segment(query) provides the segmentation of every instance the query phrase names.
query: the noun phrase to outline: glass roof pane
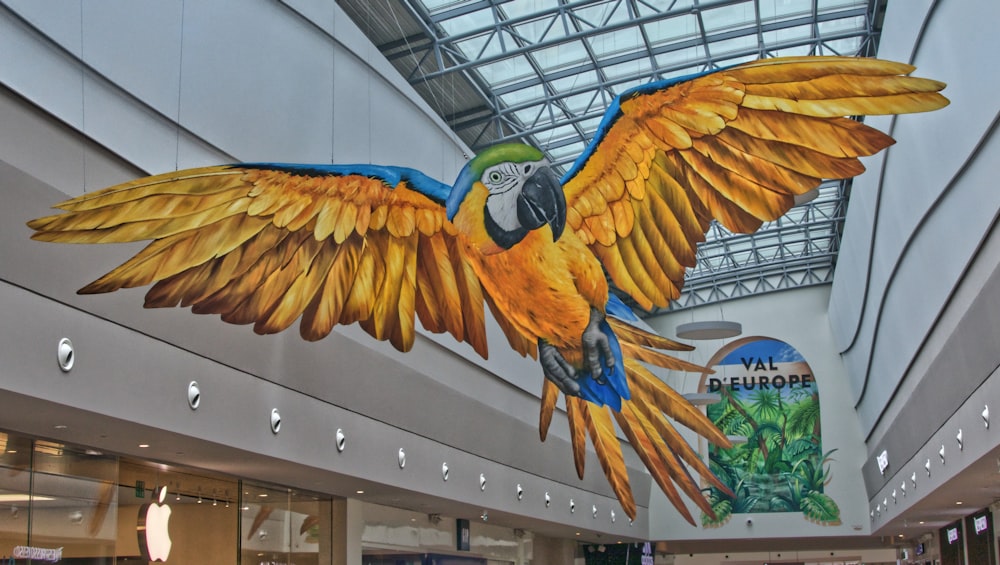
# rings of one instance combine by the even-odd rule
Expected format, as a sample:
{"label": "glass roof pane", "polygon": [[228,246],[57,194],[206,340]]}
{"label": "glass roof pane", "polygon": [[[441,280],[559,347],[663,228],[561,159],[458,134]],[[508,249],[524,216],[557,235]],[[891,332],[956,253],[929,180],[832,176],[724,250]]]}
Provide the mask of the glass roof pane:
{"label": "glass roof pane", "polygon": [[636,3],[636,7],[640,16],[646,16],[671,10],[675,11],[680,10],[685,10],[694,6],[694,0],[645,0]]}
{"label": "glass roof pane", "polygon": [[558,160],[572,156],[574,160],[577,155],[581,154],[584,149],[584,145],[581,142],[576,144],[570,144],[563,146],[548,149],[548,153],[557,160]]}
{"label": "glass roof pane", "polygon": [[493,85],[501,85],[509,83],[532,76],[536,76],[530,65],[524,56],[519,55],[491,63],[481,65],[477,67],[483,78]]}
{"label": "glass roof pane", "polygon": [[500,7],[507,16],[512,19],[531,15],[552,7],[552,2],[548,0],[510,0],[504,3]]}
{"label": "glass roof pane", "polygon": [[852,56],[857,54],[861,47],[861,38],[857,37],[853,38],[847,38],[839,40],[829,41],[824,42],[822,46],[829,50],[822,54],[830,54],[847,55]]}
{"label": "glass roof pane", "polygon": [[633,76],[645,76],[652,72],[652,64],[647,56],[636,60],[613,65],[602,67],[602,71],[608,80]]}
{"label": "glass roof pane", "polygon": [[546,110],[546,104],[540,104],[538,105],[523,109],[514,111],[512,113],[515,117],[528,127],[533,127]]}
{"label": "glass roof pane", "polygon": [[681,16],[663,20],[658,20],[642,25],[650,41],[653,46],[674,43],[695,38],[700,32],[696,16],[692,14],[686,14]]}
{"label": "glass roof pane", "polygon": [[[501,139],[526,138],[540,146],[554,164],[565,169],[592,137],[613,94],[659,78],[674,78],[755,59],[761,52],[769,56],[836,54],[852,55],[873,45],[872,36],[880,31],[866,0],[738,0],[724,2],[700,0],[402,0],[415,5],[415,10],[382,9],[385,25],[365,28],[381,30],[377,42],[404,76],[412,76],[412,58],[399,58],[399,45],[406,40],[423,60],[420,77],[410,79],[419,89],[421,80],[445,78],[466,87],[453,93],[449,100],[432,104],[475,152]],[[714,225],[698,251],[699,265],[689,270],[682,304],[701,304],[729,297],[731,289],[790,288],[807,280],[826,282],[833,269],[844,208],[845,190],[836,183],[825,183],[817,199],[768,224],[752,237],[736,236]],[[372,17],[382,4],[361,0],[337,0],[356,18]],[[423,55],[430,48],[463,52],[469,61],[452,61]],[[430,29],[431,33],[414,41],[401,30]],[[468,108],[491,108],[470,118]],[[393,29],[401,29],[399,37],[390,37]],[[410,19],[395,24],[391,18]]]}
{"label": "glass roof pane", "polygon": [[[629,15],[624,7],[625,3],[612,0],[587,6],[574,8],[572,11],[574,22],[580,25],[584,28],[596,29],[610,23],[629,19]],[[617,10],[614,9],[616,5],[623,9]]]}
{"label": "glass roof pane", "polygon": [[700,46],[675,50],[656,55],[656,59],[658,66],[662,69],[667,69],[681,67],[698,64],[704,57],[704,48]]}
{"label": "glass roof pane", "polygon": [[578,133],[574,126],[570,125],[558,126],[550,129],[540,134],[539,137],[543,138],[548,143],[552,143],[559,140],[572,137],[578,137]]}
{"label": "glass roof pane", "polygon": [[760,2],[762,12],[765,12],[765,6],[770,5],[773,9],[774,15],[778,18],[787,18],[794,16],[807,15],[811,13],[813,0],[771,0],[770,2],[764,1]]}
{"label": "glass roof pane", "polygon": [[560,25],[557,18],[553,17],[549,17],[531,21],[513,26],[515,31],[529,42],[536,43],[543,41],[548,41],[557,40],[566,36],[564,26]]}
{"label": "glass roof pane", "polygon": [[864,0],[817,0],[817,9],[820,14],[822,14],[862,7],[867,7],[868,2]]}
{"label": "glass roof pane", "polygon": [[618,83],[612,88],[617,95],[629,89],[648,83],[649,81],[642,79],[635,79],[635,80]]}
{"label": "glass roof pane", "polygon": [[492,33],[476,36],[453,44],[468,58],[474,60],[495,55],[501,52],[499,41],[492,41],[496,36]]}
{"label": "glass roof pane", "polygon": [[589,135],[592,135],[597,129],[603,117],[603,112],[597,116],[596,117],[580,121],[577,125],[581,129]]}
{"label": "glass roof pane", "polygon": [[775,56],[805,56],[813,54],[813,44],[804,44],[802,45],[794,46],[777,50],[772,50],[771,53]]}
{"label": "glass roof pane", "polygon": [[[778,43],[800,41],[806,39],[814,38],[812,25],[803,25],[801,26],[791,27],[779,29],[772,32],[775,42]],[[765,33],[765,38],[770,34]]]}
{"label": "glass roof pane", "polygon": [[580,94],[567,96],[558,101],[567,108],[570,112],[577,113],[583,112],[590,109],[595,105],[599,106],[602,112],[604,107],[599,98],[595,98],[594,92],[589,91]]}
{"label": "glass roof pane", "polygon": [[865,17],[859,17],[842,18],[821,22],[817,25],[821,35],[828,34],[834,34],[844,32],[856,32],[864,29],[864,23]]}
{"label": "glass roof pane", "polygon": [[571,41],[569,42],[561,43],[545,48],[537,49],[532,52],[535,59],[544,73],[550,73],[567,67],[584,63],[590,60],[584,45],[581,41]]}
{"label": "glass roof pane", "polygon": [[556,92],[568,92],[590,86],[597,85],[599,81],[596,72],[592,71],[588,71],[575,74],[570,76],[548,81],[549,86]]}
{"label": "glass roof pane", "polygon": [[755,52],[758,46],[757,35],[746,35],[726,40],[713,42],[710,48],[713,59],[727,54],[751,52]]}
{"label": "glass roof pane", "polygon": [[755,22],[756,14],[752,3],[744,3],[744,4],[725,6],[720,8],[705,10],[701,12],[702,21],[705,29],[705,33],[710,35],[719,31],[742,27],[746,27],[750,24]]}
{"label": "glass roof pane", "polygon": [[491,26],[495,24],[495,20],[491,10],[478,10],[462,14],[455,17],[440,21],[438,23],[449,35],[456,35],[470,31]]}
{"label": "glass roof pane", "polygon": [[638,28],[634,27],[601,34],[589,38],[588,42],[593,49],[598,59],[602,59],[609,55],[632,52],[640,49],[644,49],[645,44]]}
{"label": "glass roof pane", "polygon": [[543,85],[537,84],[498,96],[504,104],[508,107],[519,105],[528,101],[539,99],[545,97],[545,90]]}

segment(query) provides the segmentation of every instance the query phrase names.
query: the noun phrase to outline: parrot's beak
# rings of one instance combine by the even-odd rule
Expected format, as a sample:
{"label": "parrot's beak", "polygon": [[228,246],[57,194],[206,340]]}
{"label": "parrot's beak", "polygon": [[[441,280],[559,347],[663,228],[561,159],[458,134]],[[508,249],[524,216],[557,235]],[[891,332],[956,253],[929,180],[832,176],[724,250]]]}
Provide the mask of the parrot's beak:
{"label": "parrot's beak", "polygon": [[566,203],[564,193],[558,177],[548,166],[538,168],[534,174],[525,181],[517,202],[517,212],[521,225],[525,228],[531,230],[549,224],[552,230],[554,241],[559,239],[564,229],[566,220]]}

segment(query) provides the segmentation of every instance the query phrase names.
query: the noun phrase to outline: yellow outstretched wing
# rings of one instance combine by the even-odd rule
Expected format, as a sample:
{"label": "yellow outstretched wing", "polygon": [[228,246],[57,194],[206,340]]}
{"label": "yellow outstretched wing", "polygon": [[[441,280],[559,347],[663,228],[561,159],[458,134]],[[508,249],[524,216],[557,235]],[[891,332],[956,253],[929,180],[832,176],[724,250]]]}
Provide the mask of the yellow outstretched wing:
{"label": "yellow outstretched wing", "polygon": [[602,261],[615,284],[646,309],[665,306],[680,295],[685,269],[695,265],[695,250],[714,218],[730,231],[748,233],[784,214],[794,204],[794,197],[816,188],[823,179],[849,178],[865,170],[857,157],[873,154],[894,142],[889,136],[845,116],[930,111],[949,103],[939,92],[945,86],[942,82],[906,76],[915,69],[909,65],[873,59],[830,57],[772,58],[729,68],[671,84],[657,82],[625,93],[607,113],[596,138],[566,176],[567,222]]}
{"label": "yellow outstretched wing", "polygon": [[100,293],[155,283],[146,295],[146,307],[190,306],[194,312],[218,314],[228,323],[253,324],[255,333],[279,333],[300,318],[300,333],[306,340],[321,340],[336,325],[357,322],[371,335],[404,351],[413,347],[415,313],[430,332],[447,332],[487,356],[483,293],[478,278],[472,271],[442,205],[450,188],[415,171],[400,168],[284,165],[271,164],[208,167],[153,176],[80,196],[56,206],[66,212],[28,222],[37,240],[73,243],[103,243],[153,240],[133,258],[79,291],[83,293]]}

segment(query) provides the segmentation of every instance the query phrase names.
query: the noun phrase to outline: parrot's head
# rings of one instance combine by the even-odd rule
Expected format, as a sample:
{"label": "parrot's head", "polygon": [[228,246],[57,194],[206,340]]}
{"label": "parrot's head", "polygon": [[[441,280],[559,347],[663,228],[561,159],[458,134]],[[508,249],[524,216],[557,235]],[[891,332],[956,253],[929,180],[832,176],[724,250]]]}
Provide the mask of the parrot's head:
{"label": "parrot's head", "polygon": [[530,231],[549,226],[554,241],[561,236],[566,220],[566,202],[559,178],[550,167],[542,152],[531,146],[513,143],[493,146],[477,155],[467,163],[459,175],[446,202],[448,218],[485,253],[504,251],[521,241]]}

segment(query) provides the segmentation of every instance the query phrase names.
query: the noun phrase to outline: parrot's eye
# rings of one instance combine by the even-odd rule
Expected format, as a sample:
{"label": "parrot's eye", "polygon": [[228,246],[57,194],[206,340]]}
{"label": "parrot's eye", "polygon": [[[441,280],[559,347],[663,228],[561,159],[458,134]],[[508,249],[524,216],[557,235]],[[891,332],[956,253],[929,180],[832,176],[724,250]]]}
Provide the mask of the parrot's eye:
{"label": "parrot's eye", "polygon": [[492,171],[489,175],[489,180],[494,183],[498,183],[503,179],[503,175],[498,171]]}

